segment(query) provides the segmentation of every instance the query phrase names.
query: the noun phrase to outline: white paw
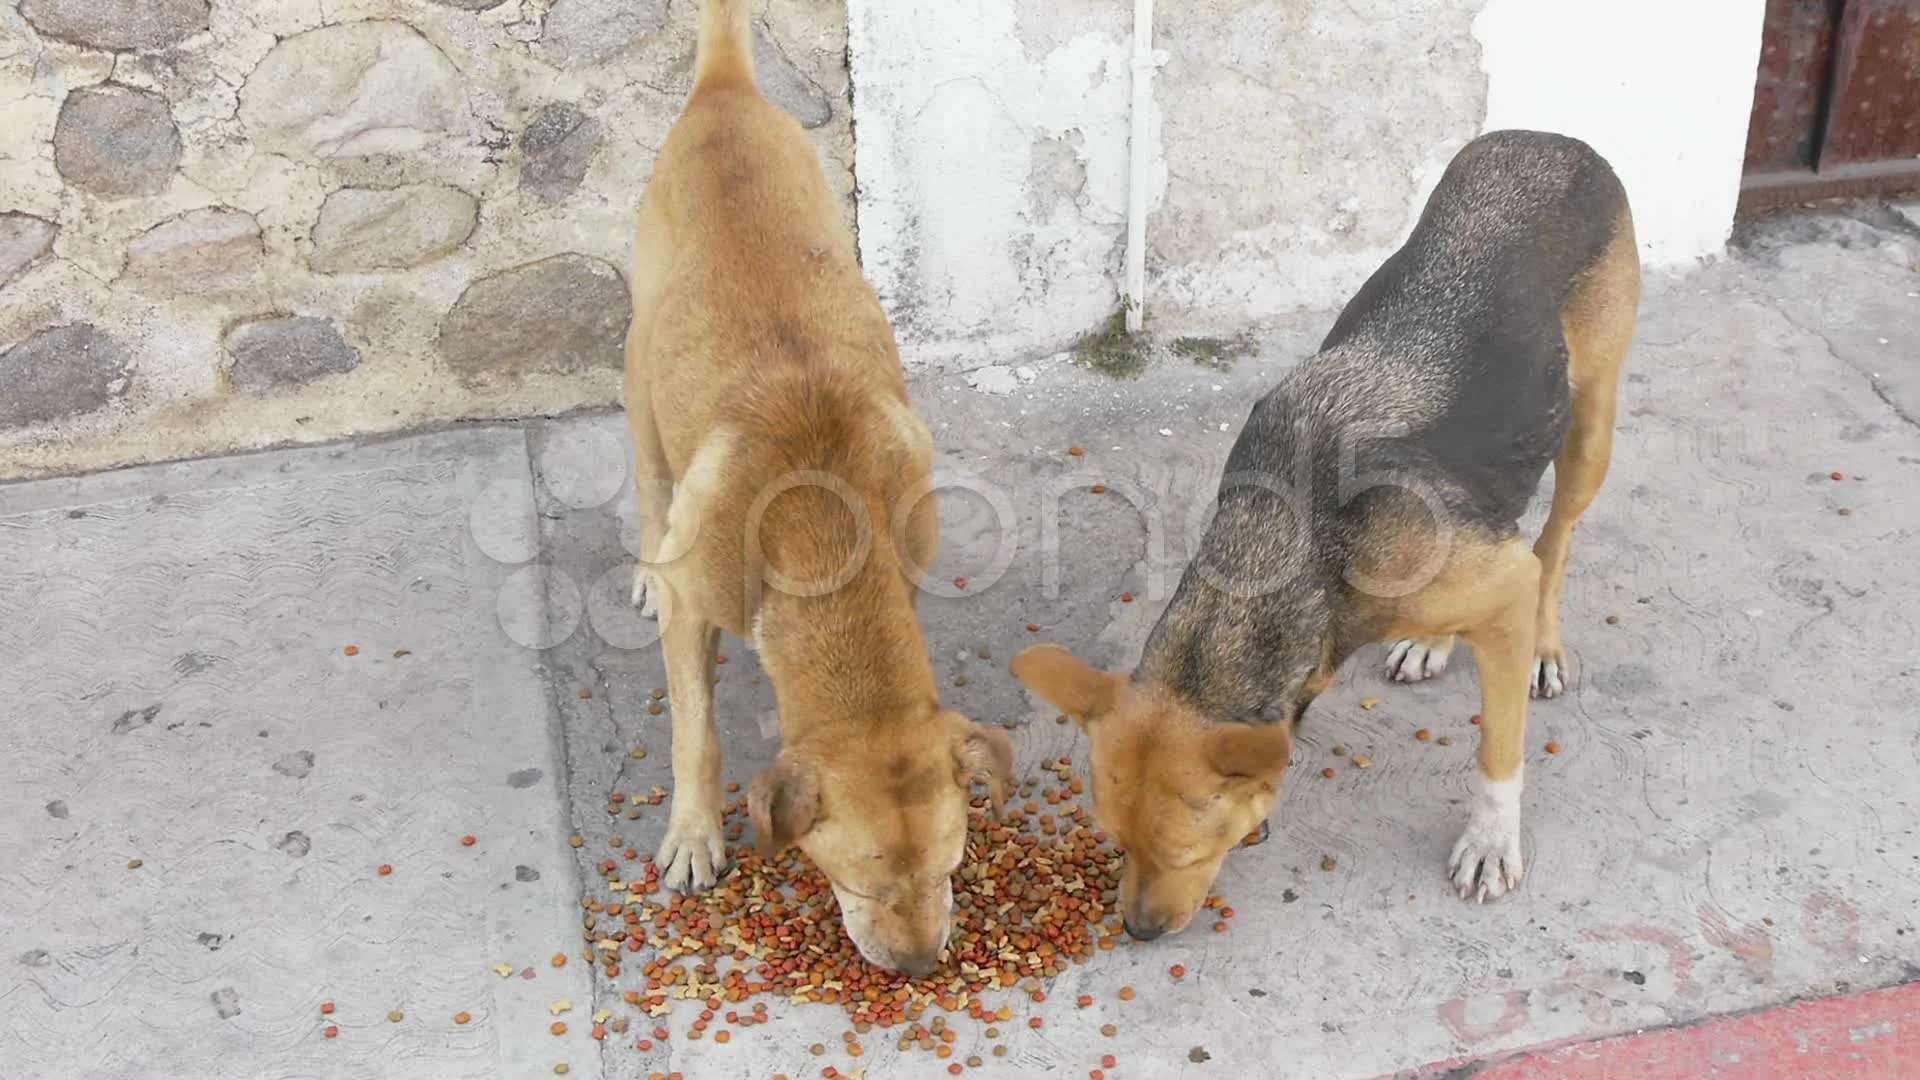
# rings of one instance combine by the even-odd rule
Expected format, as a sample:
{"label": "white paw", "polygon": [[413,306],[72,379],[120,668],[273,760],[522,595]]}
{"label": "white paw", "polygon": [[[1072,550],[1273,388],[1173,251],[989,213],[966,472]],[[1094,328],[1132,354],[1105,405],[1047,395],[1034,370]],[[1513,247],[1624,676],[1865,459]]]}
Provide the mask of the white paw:
{"label": "white paw", "polygon": [[1556,659],[1542,657],[1536,660],[1530,687],[1530,696],[1538,698],[1553,698],[1559,696],[1564,690],[1564,669]]}
{"label": "white paw", "polygon": [[639,608],[642,616],[650,619],[657,617],[660,586],[653,572],[643,565],[636,565],[630,601],[633,606]]}
{"label": "white paw", "polygon": [[1474,781],[1474,798],[1469,823],[1454,846],[1447,869],[1459,896],[1479,902],[1495,899],[1518,887],[1524,875],[1521,847],[1520,798],[1522,782],[1519,777],[1504,781],[1486,781],[1476,773]]}
{"label": "white paw", "polygon": [[670,814],[669,828],[656,857],[657,864],[662,867],[662,883],[667,889],[682,893],[703,891],[712,887],[726,867],[726,856],[724,834],[719,816],[698,811],[679,812],[677,807]]}
{"label": "white paw", "polygon": [[1451,639],[1443,647],[1433,647],[1418,639],[1402,639],[1392,645],[1386,658],[1386,673],[1393,682],[1415,682],[1439,676],[1447,669],[1452,647]]}

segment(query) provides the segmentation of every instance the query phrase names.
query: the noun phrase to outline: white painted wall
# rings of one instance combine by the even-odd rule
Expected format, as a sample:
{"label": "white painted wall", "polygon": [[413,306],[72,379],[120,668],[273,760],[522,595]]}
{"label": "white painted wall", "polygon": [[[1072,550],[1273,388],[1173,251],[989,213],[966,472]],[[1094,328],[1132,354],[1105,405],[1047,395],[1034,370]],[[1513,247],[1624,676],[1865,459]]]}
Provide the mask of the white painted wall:
{"label": "white painted wall", "polygon": [[[1236,147],[1240,186],[1249,160],[1289,191],[1289,204],[1325,207],[1311,218],[1247,227],[1241,218],[1210,254],[1149,264],[1148,318],[1181,331],[1225,330],[1291,310],[1337,306],[1405,234],[1462,136],[1499,127],[1538,127],[1584,138],[1612,161],[1627,186],[1647,267],[1676,270],[1722,251],[1733,220],[1764,13],[1764,0],[1339,0],[1160,0],[1191,26],[1216,10],[1240,23],[1311,36],[1320,63],[1269,73],[1248,98],[1247,116],[1223,118],[1235,139],[1272,129],[1274,146]],[[908,364],[949,368],[1012,362],[1061,349],[1116,309],[1125,225],[1130,4],[1105,0],[849,0],[860,240],[865,267],[893,313]],[[1168,147],[1157,103],[1152,206],[1160,207],[1169,169],[1187,177],[1211,164],[1191,125]],[[1484,109],[1449,126],[1384,113],[1407,106],[1406,85],[1381,86],[1380,79],[1422,79],[1452,109]],[[1182,86],[1177,61],[1157,79],[1156,102],[1219,98],[1218,67],[1205,88]],[[1334,48],[1370,57],[1377,40],[1393,41],[1404,57],[1355,78]],[[1036,145],[1056,157],[1067,139],[1085,185],[1062,184]],[[1450,6],[1471,24],[1471,41],[1428,42]],[[1229,86],[1261,58],[1226,57]],[[1181,61],[1182,36],[1163,33],[1155,44]],[[1391,155],[1387,170],[1363,168],[1369,153]],[[1301,117],[1334,129],[1323,139]],[[1166,221],[1149,220],[1150,245]],[[1368,176],[1395,178],[1368,191]]]}
{"label": "white painted wall", "polygon": [[1576,0],[1491,0],[1474,25],[1489,78],[1486,130],[1524,126],[1558,131],[1586,140],[1613,164],[1629,194],[1645,264],[1654,269],[1682,268],[1722,252],[1734,219],[1761,44],[1765,0]]}

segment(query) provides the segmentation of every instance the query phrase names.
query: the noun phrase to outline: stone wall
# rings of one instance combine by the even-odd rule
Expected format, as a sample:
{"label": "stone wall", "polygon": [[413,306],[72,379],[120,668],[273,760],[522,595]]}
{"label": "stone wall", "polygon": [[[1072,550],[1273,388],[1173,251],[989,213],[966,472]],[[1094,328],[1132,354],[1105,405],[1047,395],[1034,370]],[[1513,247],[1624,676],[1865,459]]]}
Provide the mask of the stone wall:
{"label": "stone wall", "polygon": [[[617,401],[632,217],[657,148],[689,88],[696,4],[663,0],[6,0],[0,12],[0,479],[399,429],[459,418],[524,415]],[[762,0],[756,49],[763,88],[811,131],[852,221],[852,152],[844,6],[824,0]]]}

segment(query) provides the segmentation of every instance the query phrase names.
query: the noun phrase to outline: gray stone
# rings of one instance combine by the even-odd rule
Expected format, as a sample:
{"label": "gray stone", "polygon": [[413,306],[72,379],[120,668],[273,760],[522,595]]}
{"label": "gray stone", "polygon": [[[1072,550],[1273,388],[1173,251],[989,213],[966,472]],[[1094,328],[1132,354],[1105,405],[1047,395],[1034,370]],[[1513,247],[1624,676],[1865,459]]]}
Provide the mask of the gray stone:
{"label": "gray stone", "polygon": [[260,227],[251,214],[228,208],[215,207],[189,211],[153,227],[129,244],[124,276],[136,287],[193,294],[228,292],[253,286],[261,280],[264,249]]}
{"label": "gray stone", "polygon": [[[0,355],[0,429],[30,426],[89,412],[108,404],[123,390],[131,359],[119,343],[89,323],[75,323],[44,330]],[[144,713],[150,723],[152,713]]]}
{"label": "gray stone", "polygon": [[109,84],[72,91],[67,95],[58,114],[53,137],[55,168],[67,182],[106,199],[122,199],[159,194],[166,189],[182,157],[182,143],[167,102],[155,93]]}
{"label": "gray stone", "polygon": [[[355,369],[362,359],[359,351],[346,342],[331,319],[310,316],[276,316],[241,322],[227,329],[222,342],[234,357],[232,376],[235,385],[249,393],[260,394]],[[303,750],[297,755],[310,771],[314,756]],[[285,760],[274,768],[290,775],[306,775],[285,770]]]}
{"label": "gray stone", "polygon": [[302,858],[308,855],[311,850],[311,841],[309,836],[300,830],[294,830],[288,832],[278,841],[274,845],[276,849],[291,857]]}
{"label": "gray stone", "polygon": [[210,28],[210,0],[22,0],[21,12],[40,35],[78,45],[110,51],[160,48],[173,45]]}
{"label": "gray stone", "polygon": [[410,27],[393,21],[371,20],[325,26],[290,37],[276,44],[254,69],[240,92],[239,117],[258,149],[310,161],[378,155],[413,155],[455,137],[463,141],[470,125],[461,74],[445,54]]}
{"label": "gray stone", "polygon": [[833,113],[826,93],[796,67],[779,46],[756,26],[753,37],[753,49],[756,81],[764,95],[799,121],[804,128],[818,128],[831,120]]}
{"label": "gray stone", "polygon": [[617,269],[600,260],[570,252],[496,274],[470,285],[441,322],[438,345],[449,366],[464,375],[487,374],[513,376],[534,372],[573,374],[595,369],[618,369],[622,363],[622,343],[631,313],[629,293]]}
{"label": "gray stone", "polygon": [[537,113],[521,135],[521,146],[524,157],[519,188],[547,202],[559,202],[579,188],[601,141],[601,129],[598,122],[568,102],[548,104]]}
{"label": "gray stone", "polygon": [[412,185],[393,189],[343,188],[326,197],[313,232],[314,250],[308,261],[311,268],[324,274],[417,266],[455,250],[469,237],[477,224],[478,202],[460,189],[438,185]]}
{"label": "gray stone", "polygon": [[49,250],[58,232],[58,226],[43,219],[23,213],[9,212],[0,215],[0,286],[5,284]]}
{"label": "gray stone", "polygon": [[301,750],[285,756],[273,765],[273,771],[295,779],[303,779],[311,773],[316,759],[313,751]]}
{"label": "gray stone", "polygon": [[46,812],[52,817],[58,819],[67,819],[71,814],[68,806],[63,800],[52,800],[45,805]]}
{"label": "gray stone", "polygon": [[237,991],[231,987],[225,987],[211,993],[210,998],[218,1016],[223,1019],[230,1019],[239,1015],[242,1011],[239,1005]]}
{"label": "gray stone", "polygon": [[575,64],[594,64],[613,58],[642,38],[658,30],[664,24],[667,12],[667,0],[556,0],[544,23],[541,45],[552,61]]}

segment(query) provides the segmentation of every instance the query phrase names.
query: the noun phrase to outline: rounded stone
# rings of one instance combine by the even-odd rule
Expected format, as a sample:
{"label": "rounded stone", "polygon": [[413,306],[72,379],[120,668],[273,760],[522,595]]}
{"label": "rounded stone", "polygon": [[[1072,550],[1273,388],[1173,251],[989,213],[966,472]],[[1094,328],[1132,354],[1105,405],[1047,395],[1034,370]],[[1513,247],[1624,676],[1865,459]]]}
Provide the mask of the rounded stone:
{"label": "rounded stone", "polygon": [[629,293],[618,271],[604,261],[571,252],[502,272],[469,285],[442,321],[437,345],[450,367],[461,374],[513,377],[534,373],[575,374],[597,369],[616,370],[622,366],[624,337],[631,313]]}
{"label": "rounded stone", "polygon": [[520,139],[524,157],[519,188],[547,202],[561,201],[580,187],[602,138],[599,123],[569,103],[560,102],[544,106],[528,124]]}
{"label": "rounded stone", "polygon": [[667,0],[556,0],[544,22],[541,40],[543,50],[550,59],[561,64],[595,64],[615,57],[642,38],[657,31],[666,22]]}
{"label": "rounded stone", "polygon": [[223,343],[234,358],[231,376],[235,385],[248,393],[265,394],[284,387],[301,385],[322,377],[351,371],[359,365],[362,354],[345,340],[331,319],[311,316],[269,316],[235,323],[223,334]]}
{"label": "rounded stone", "polygon": [[411,27],[393,21],[371,20],[320,27],[282,40],[260,60],[240,92],[239,117],[258,149],[307,161],[381,154],[412,155],[446,141],[465,138],[469,124],[462,75],[444,53]]}
{"label": "rounded stone", "polygon": [[40,35],[84,47],[113,51],[162,48],[173,45],[210,28],[210,0],[22,0],[21,13]]}
{"label": "rounded stone", "polygon": [[5,284],[49,251],[58,232],[58,227],[51,222],[28,214],[11,212],[0,214],[0,286]]}
{"label": "rounded stone", "polygon": [[31,426],[90,412],[112,402],[124,388],[131,358],[119,342],[89,323],[74,323],[44,330],[0,355],[0,429]]}
{"label": "rounded stone", "polygon": [[159,194],[166,189],[182,157],[182,143],[167,102],[156,94],[127,87],[108,84],[72,91],[63,102],[56,121],[53,140],[55,168],[68,183],[104,198],[118,200]]}
{"label": "rounded stone", "polygon": [[805,128],[811,129],[823,126],[832,118],[831,105],[824,91],[796,67],[776,42],[756,27],[753,37],[753,51],[756,81],[767,99],[789,113]]}
{"label": "rounded stone", "polygon": [[260,283],[263,272],[264,247],[260,225],[250,214],[230,208],[212,207],[190,211],[156,225],[129,243],[124,277],[132,284],[145,290],[208,294],[247,289]]}
{"label": "rounded stone", "polygon": [[477,226],[478,202],[463,190],[439,185],[413,185],[391,189],[343,188],[327,196],[313,231],[314,249],[308,263],[316,272],[331,273],[414,267],[445,255],[462,245]]}

